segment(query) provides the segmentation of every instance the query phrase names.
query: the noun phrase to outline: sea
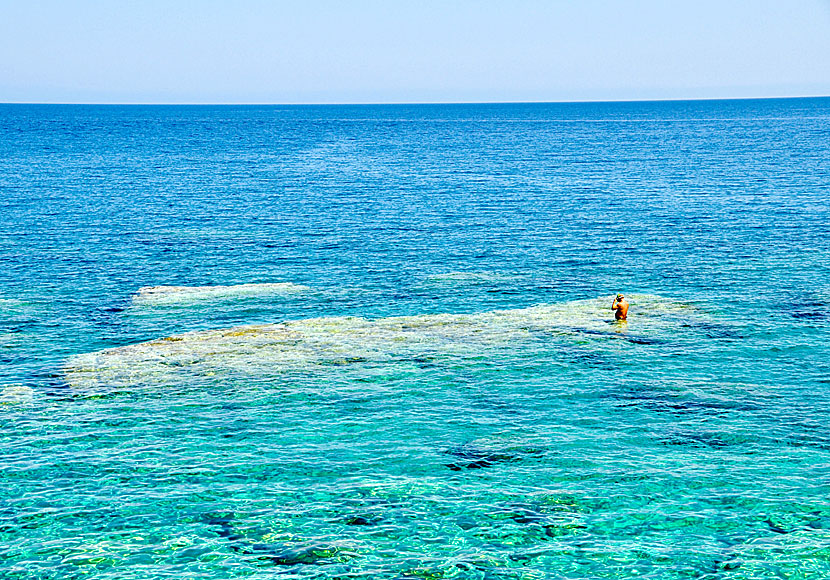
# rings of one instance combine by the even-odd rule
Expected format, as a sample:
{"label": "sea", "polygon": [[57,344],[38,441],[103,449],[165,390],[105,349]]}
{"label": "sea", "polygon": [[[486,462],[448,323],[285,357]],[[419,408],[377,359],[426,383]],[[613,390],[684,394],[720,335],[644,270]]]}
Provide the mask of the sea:
{"label": "sea", "polygon": [[[0,105],[0,575],[4,580],[137,579],[802,579],[830,576],[830,97],[789,99],[604,103],[285,106],[134,106]],[[631,303],[627,322],[616,321],[610,303],[619,292]]]}

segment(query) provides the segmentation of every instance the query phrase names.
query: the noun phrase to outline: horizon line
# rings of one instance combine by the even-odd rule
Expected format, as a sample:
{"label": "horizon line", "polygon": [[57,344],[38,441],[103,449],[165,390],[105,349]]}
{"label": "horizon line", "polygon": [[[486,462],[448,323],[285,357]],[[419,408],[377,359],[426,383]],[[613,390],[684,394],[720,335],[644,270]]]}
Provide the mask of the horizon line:
{"label": "horizon line", "polygon": [[830,98],[830,93],[819,95],[800,95],[740,97],[665,98],[627,99],[540,100],[472,101],[432,101],[352,102],[48,102],[26,101],[0,101],[0,106],[15,105],[48,106],[389,106],[438,105],[496,105],[519,104],[586,104],[590,103],[605,104],[676,102],[744,101],[767,100]]}

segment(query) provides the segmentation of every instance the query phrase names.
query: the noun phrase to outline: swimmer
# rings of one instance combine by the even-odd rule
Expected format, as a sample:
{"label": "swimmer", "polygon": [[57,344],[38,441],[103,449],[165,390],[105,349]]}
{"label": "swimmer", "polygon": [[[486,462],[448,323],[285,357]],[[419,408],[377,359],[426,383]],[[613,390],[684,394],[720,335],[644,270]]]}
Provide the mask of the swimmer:
{"label": "swimmer", "polygon": [[629,303],[625,299],[624,294],[618,294],[612,304],[611,309],[615,311],[615,316],[616,320],[626,320],[629,307]]}

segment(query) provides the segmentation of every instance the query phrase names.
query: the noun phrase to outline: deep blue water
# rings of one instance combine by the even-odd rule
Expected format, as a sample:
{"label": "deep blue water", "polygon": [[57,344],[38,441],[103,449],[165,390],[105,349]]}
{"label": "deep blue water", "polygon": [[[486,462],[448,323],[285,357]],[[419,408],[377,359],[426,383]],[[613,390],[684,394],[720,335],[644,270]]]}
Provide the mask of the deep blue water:
{"label": "deep blue water", "polygon": [[[830,566],[830,98],[810,99],[626,103],[372,106],[0,106],[0,560],[8,578],[636,578],[825,578]],[[628,325],[614,324],[609,301],[619,291],[632,301]]]}

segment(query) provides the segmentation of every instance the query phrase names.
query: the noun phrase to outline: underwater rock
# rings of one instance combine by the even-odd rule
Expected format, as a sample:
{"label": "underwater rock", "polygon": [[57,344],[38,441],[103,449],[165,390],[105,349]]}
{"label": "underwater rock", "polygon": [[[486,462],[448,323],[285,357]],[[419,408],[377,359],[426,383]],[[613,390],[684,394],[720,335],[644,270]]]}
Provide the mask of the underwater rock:
{"label": "underwater rock", "polygon": [[454,271],[431,275],[426,278],[424,282],[433,283],[444,283],[448,284],[455,283],[502,283],[517,279],[518,276],[514,274],[509,274],[492,271],[467,272],[463,271]]}
{"label": "underwater rock", "polygon": [[511,502],[488,514],[492,519],[499,520],[509,519],[518,524],[539,530],[547,538],[556,538],[574,533],[587,527],[572,510],[557,509],[550,512],[550,506],[546,509],[539,505],[521,502]]}
{"label": "underwater rock", "polygon": [[679,434],[664,438],[660,442],[665,445],[671,445],[699,447],[720,448],[728,446],[729,444],[716,436],[707,434]]}
{"label": "underwater rock", "polygon": [[629,342],[633,344],[650,345],[656,345],[667,344],[668,341],[653,338],[632,336],[624,336],[623,338]]}
{"label": "underwater rock", "polygon": [[815,511],[808,514],[814,519],[812,519],[806,523],[806,527],[815,530],[825,530],[830,529],[830,516],[825,515],[821,512]]}
{"label": "underwater rock", "polygon": [[232,540],[240,539],[243,537],[235,533],[231,524],[233,516],[229,515],[219,516],[209,516],[211,515],[205,517],[205,523],[211,526],[217,526],[220,528],[217,532],[219,536]]}
{"label": "underwater rock", "polygon": [[789,303],[784,303],[781,307],[793,318],[804,320],[824,320],[830,317],[830,312],[827,307],[827,301],[809,298]]}
{"label": "underwater rock", "polygon": [[770,530],[776,533],[783,534],[788,534],[793,530],[788,530],[776,524],[769,518],[763,521],[767,524]]}
{"label": "underwater rock", "polygon": [[533,448],[509,448],[502,450],[483,449],[470,444],[466,444],[446,450],[445,454],[455,457],[456,461],[444,465],[454,471],[461,471],[465,469],[479,469],[491,467],[500,463],[506,463],[517,462],[529,457],[537,458],[544,455],[544,451]]}
{"label": "underwater rock", "polygon": [[693,324],[685,323],[680,327],[700,332],[706,337],[716,339],[741,339],[745,338],[742,334],[725,324],[720,324],[712,322],[700,321],[695,321]]}
{"label": "underwater rock", "polygon": [[717,416],[732,413],[744,413],[762,410],[763,406],[752,401],[734,400],[712,397],[697,397],[679,393],[672,396],[672,393],[658,392],[645,391],[634,391],[612,392],[608,397],[618,401],[617,406],[622,407],[639,407],[646,410],[680,416],[693,414],[708,416]]}
{"label": "underwater rock", "polygon": [[297,547],[288,549],[282,546],[262,544],[252,544],[250,553],[257,554],[261,554],[260,559],[267,560],[276,565],[287,566],[302,564],[320,564],[325,560],[329,560],[345,553],[337,547],[313,545]]}
{"label": "underwater rock", "polygon": [[28,404],[33,402],[34,394],[34,390],[28,386],[20,385],[7,385],[0,393],[0,405]]}
{"label": "underwater rock", "polygon": [[819,531],[824,532],[830,527],[830,516],[826,515],[820,511],[812,511],[807,513],[795,511],[789,513],[785,511],[767,517],[762,521],[773,533],[784,535],[798,531],[811,532],[815,532]]}
{"label": "underwater rock", "polygon": [[801,319],[818,320],[824,320],[830,316],[827,312],[823,311],[798,310],[790,313],[793,318]]}
{"label": "underwater rock", "polygon": [[344,523],[347,525],[358,526],[372,526],[377,525],[381,521],[382,521],[380,517],[368,515],[369,516],[357,515],[347,517]]}
{"label": "underwater rock", "polygon": [[239,297],[290,294],[311,290],[307,286],[286,282],[281,283],[264,283],[218,286],[157,286],[140,288],[133,298],[133,305],[152,304],[172,304],[191,301],[198,301],[224,299]]}
{"label": "underwater rock", "polygon": [[611,330],[599,330],[575,327],[571,329],[575,332],[591,336],[608,337],[623,340],[634,344],[653,345],[669,344],[669,340],[648,337],[644,336],[637,336]]}
{"label": "underwater rock", "polygon": [[664,445],[671,445],[718,449],[727,447],[749,445],[758,443],[760,437],[755,435],[747,435],[736,433],[692,432],[677,432],[659,440]]}
{"label": "underwater rock", "polygon": [[288,566],[303,564],[321,564],[333,558],[349,559],[357,555],[338,546],[330,546],[310,544],[299,544],[290,545],[257,543],[249,541],[246,537],[236,532],[233,526],[233,515],[215,516],[207,515],[204,520],[207,525],[217,527],[216,533],[230,542],[230,549],[237,553],[254,556],[259,560],[267,561],[275,565]]}
{"label": "underwater rock", "polygon": [[[77,390],[93,391],[99,388],[114,390],[162,384],[176,386],[198,383],[207,377],[270,377],[285,371],[318,371],[323,367],[346,368],[357,363],[392,363],[403,360],[432,360],[450,358],[479,357],[500,348],[514,349],[541,339],[550,342],[572,342],[593,335],[598,342],[620,334],[608,331],[608,316],[601,300],[579,300],[570,302],[511,310],[500,310],[471,314],[436,314],[369,319],[358,317],[313,318],[280,323],[191,332],[147,342],[75,356],[68,359],[64,369],[68,385]],[[676,317],[663,314],[689,311],[685,305],[658,297],[635,296],[643,313],[638,320],[638,337],[669,333],[677,328]]]}

